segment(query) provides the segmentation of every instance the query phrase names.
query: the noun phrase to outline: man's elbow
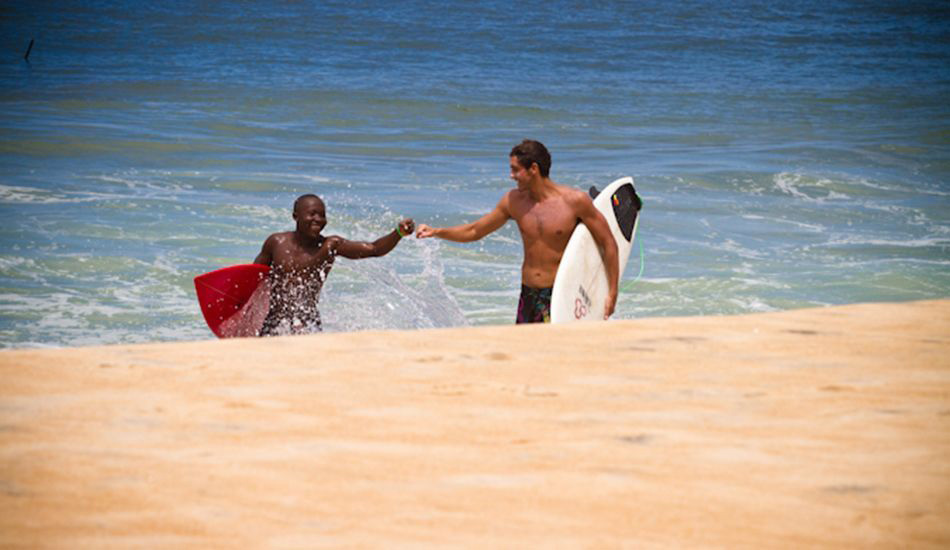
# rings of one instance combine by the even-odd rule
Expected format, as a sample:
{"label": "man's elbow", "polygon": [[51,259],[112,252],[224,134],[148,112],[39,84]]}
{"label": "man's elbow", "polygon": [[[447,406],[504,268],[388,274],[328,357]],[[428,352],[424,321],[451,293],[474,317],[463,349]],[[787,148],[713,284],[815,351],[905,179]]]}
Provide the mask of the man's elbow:
{"label": "man's elbow", "polygon": [[604,242],[605,246],[604,247],[606,252],[610,255],[615,257],[619,255],[619,248],[616,240],[612,234],[609,232],[605,235]]}
{"label": "man's elbow", "polygon": [[357,252],[354,259],[361,259],[378,257],[384,255],[385,253],[380,251],[377,247],[374,247]]}

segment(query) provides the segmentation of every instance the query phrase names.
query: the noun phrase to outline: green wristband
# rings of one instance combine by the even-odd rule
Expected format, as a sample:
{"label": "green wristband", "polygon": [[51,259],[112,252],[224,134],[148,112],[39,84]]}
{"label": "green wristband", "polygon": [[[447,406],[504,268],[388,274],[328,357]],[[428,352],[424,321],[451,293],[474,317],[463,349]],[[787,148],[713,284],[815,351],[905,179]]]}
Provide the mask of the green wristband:
{"label": "green wristband", "polygon": [[397,224],[396,231],[397,233],[401,238],[407,236],[402,233],[401,229]]}

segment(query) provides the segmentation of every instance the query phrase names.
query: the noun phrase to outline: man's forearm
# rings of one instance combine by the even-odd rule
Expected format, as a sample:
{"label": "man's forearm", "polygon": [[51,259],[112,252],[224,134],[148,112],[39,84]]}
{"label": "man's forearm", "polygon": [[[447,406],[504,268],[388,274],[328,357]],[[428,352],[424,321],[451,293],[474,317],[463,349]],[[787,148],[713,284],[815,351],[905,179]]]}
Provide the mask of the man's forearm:
{"label": "man's forearm", "polygon": [[475,232],[472,224],[467,224],[463,225],[444,228],[432,228],[433,232],[433,236],[446,240],[463,243],[470,242],[477,240]]}
{"label": "man's forearm", "polygon": [[401,236],[397,230],[394,230],[388,234],[381,237],[372,243],[373,251],[373,256],[382,256],[387,254],[394,249],[401,239]]}
{"label": "man's forearm", "polygon": [[615,243],[610,243],[605,250],[604,258],[605,268],[607,273],[610,291],[614,295],[618,294],[619,276],[619,254]]}

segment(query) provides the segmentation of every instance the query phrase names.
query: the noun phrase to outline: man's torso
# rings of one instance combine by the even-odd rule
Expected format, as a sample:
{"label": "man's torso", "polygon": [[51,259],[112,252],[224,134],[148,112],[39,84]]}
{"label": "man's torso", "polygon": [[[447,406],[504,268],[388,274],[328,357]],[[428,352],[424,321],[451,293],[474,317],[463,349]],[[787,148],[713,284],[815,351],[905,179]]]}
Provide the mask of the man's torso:
{"label": "man's torso", "polygon": [[509,195],[510,216],[517,222],[522,237],[524,249],[524,262],[522,268],[522,283],[530,287],[543,288],[552,287],[560,260],[572,233],[578,221],[578,215],[570,199],[570,194],[579,192],[565,186],[557,185],[557,193],[540,201],[534,201],[527,192],[512,190]]}
{"label": "man's torso", "polygon": [[315,245],[310,247],[302,246],[295,241],[291,231],[280,235],[272,255],[270,278],[271,307],[268,317],[271,321],[277,320],[288,321],[294,326],[319,324],[319,315],[317,307],[322,286],[332,267],[335,256],[332,252],[330,238],[323,238]]}

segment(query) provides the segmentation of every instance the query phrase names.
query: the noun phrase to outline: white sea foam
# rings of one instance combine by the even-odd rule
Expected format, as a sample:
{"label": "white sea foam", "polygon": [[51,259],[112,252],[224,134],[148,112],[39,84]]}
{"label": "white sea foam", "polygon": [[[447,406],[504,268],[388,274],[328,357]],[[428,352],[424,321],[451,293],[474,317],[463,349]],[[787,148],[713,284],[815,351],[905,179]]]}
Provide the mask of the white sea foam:
{"label": "white sea foam", "polygon": [[728,302],[733,304],[743,311],[754,312],[764,312],[777,311],[777,308],[769,305],[760,299],[752,297],[734,297],[727,299]]}
{"label": "white sea foam", "polygon": [[32,258],[28,258],[13,256],[0,256],[0,270],[7,271],[17,268],[28,270],[35,270],[36,266],[36,262]]}
{"label": "white sea foam", "polygon": [[834,237],[820,246],[826,246],[830,247],[841,246],[874,246],[908,248],[922,248],[933,247],[950,248],[950,239],[936,237],[932,238],[903,239],[899,240],[893,239],[877,238],[854,236]]}
{"label": "white sea foam", "polygon": [[334,180],[328,177],[304,173],[278,172],[258,172],[250,175],[255,177],[269,180],[286,181],[300,181],[319,184],[329,183]]}
{"label": "white sea foam", "polygon": [[0,203],[11,203],[15,204],[30,203],[47,203],[70,202],[65,197],[59,196],[49,191],[34,188],[14,186],[0,185]]}
{"label": "white sea foam", "polygon": [[189,190],[191,186],[175,182],[170,180],[159,182],[150,181],[134,175],[107,174],[107,175],[92,176],[88,179],[110,183],[115,183],[127,188],[127,189],[157,191],[178,193],[182,191]]}
{"label": "white sea foam", "polygon": [[292,202],[284,208],[278,208],[266,205],[259,205],[237,204],[230,207],[237,213],[246,215],[248,219],[252,219],[258,221],[271,221],[284,223],[288,225],[288,229],[293,228],[289,225],[293,223],[292,214]]}
{"label": "white sea foam", "polygon": [[758,278],[741,278],[741,277],[734,280],[750,287],[755,287],[779,289],[787,289],[791,288],[789,284],[777,281]]}
{"label": "white sea foam", "polygon": [[835,190],[829,189],[834,182],[827,178],[817,178],[796,173],[784,172],[777,174],[773,177],[773,182],[778,189],[784,193],[811,202],[822,203],[827,201],[844,200],[850,197]]}
{"label": "white sea foam", "polygon": [[733,253],[742,258],[751,259],[760,259],[768,256],[768,254],[753,250],[743,246],[733,239],[727,238],[726,239],[718,242],[716,248],[721,251]]}
{"label": "white sea foam", "polygon": [[826,231],[825,227],[821,225],[812,223],[807,223],[799,220],[791,219],[784,219],[777,217],[768,217],[750,214],[743,214],[740,218],[756,221],[765,221],[771,223],[787,224],[810,232],[819,233]]}
{"label": "white sea foam", "polygon": [[117,194],[93,191],[71,192],[55,191],[26,187],[0,185],[0,203],[21,204],[46,204],[69,203],[80,203],[127,198]]}

